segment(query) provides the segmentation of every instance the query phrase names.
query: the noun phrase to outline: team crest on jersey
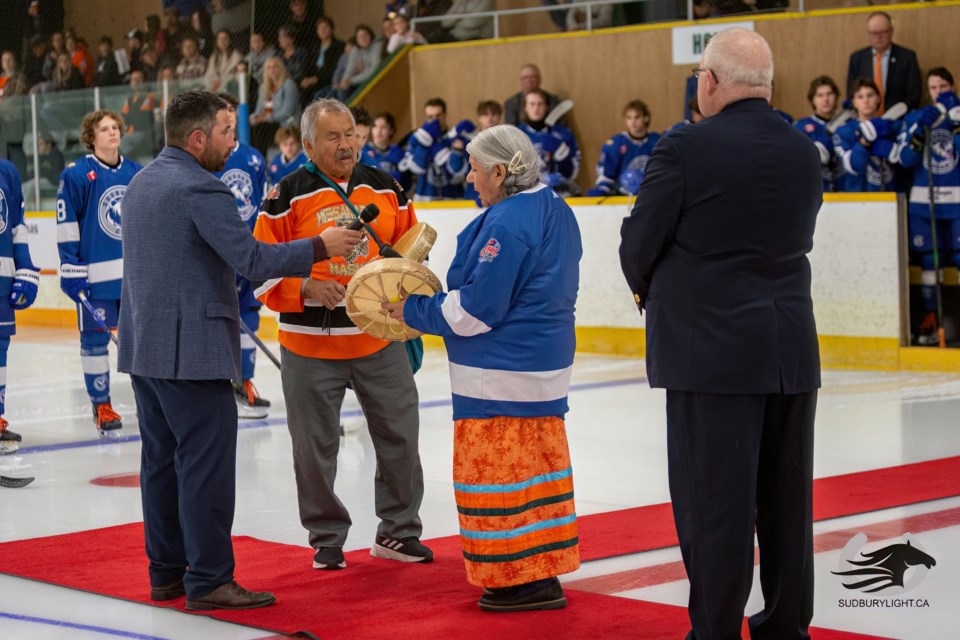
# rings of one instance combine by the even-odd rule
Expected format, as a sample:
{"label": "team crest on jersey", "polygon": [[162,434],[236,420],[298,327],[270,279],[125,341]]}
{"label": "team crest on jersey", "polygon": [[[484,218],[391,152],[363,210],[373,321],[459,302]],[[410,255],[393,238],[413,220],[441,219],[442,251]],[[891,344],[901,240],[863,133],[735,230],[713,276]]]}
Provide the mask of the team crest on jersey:
{"label": "team crest on jersey", "polygon": [[804,132],[807,133],[812,133],[815,131],[816,127],[813,123],[806,123],[804,126]]}
{"label": "team crest on jersey", "polygon": [[[952,131],[942,128],[938,128],[931,131],[930,134],[932,173],[936,175],[942,175],[950,173],[957,167],[958,161],[958,157],[954,145]],[[924,167],[927,165],[926,159],[924,159]]]}
{"label": "team crest on jersey", "polygon": [[8,227],[10,214],[9,205],[6,199],[4,192],[0,189],[0,234],[4,233]]}
{"label": "team crest on jersey", "polygon": [[280,183],[273,185],[273,186],[265,196],[265,200],[275,200],[279,197],[280,193]]}
{"label": "team crest on jersey", "polygon": [[121,203],[127,187],[124,185],[117,185],[107,190],[100,198],[98,206],[98,219],[101,228],[107,236],[117,240],[121,240]]}
{"label": "team crest on jersey", "polygon": [[95,170],[90,170],[86,175],[89,181],[94,182],[96,179],[97,175]]}
{"label": "team crest on jersey", "polygon": [[500,243],[495,238],[491,238],[481,250],[479,256],[479,262],[492,262],[499,255],[501,247]]}
{"label": "team crest on jersey", "polygon": [[257,204],[252,203],[253,189],[253,182],[249,175],[245,171],[238,169],[230,169],[224,173],[221,180],[230,189],[234,196],[239,214],[242,220],[248,221],[256,210]]}
{"label": "team crest on jersey", "polygon": [[645,173],[645,169],[649,161],[650,156],[646,155],[642,155],[634,158],[628,163],[626,170],[640,171],[641,173]]}
{"label": "team crest on jersey", "polygon": [[871,162],[867,165],[866,172],[866,176],[868,183],[877,186],[881,186],[891,183],[893,179],[893,169],[887,162],[880,162],[879,170],[873,161],[875,159],[871,157]]}
{"label": "team crest on jersey", "polygon": [[[346,267],[335,262],[330,262],[330,270],[333,275],[353,275],[358,267],[355,263],[358,259],[369,256],[369,241],[365,232],[360,242],[351,253],[344,257]],[[338,227],[344,227],[350,224],[356,217],[345,203],[324,208],[316,213],[318,227],[320,227],[333,220]]]}

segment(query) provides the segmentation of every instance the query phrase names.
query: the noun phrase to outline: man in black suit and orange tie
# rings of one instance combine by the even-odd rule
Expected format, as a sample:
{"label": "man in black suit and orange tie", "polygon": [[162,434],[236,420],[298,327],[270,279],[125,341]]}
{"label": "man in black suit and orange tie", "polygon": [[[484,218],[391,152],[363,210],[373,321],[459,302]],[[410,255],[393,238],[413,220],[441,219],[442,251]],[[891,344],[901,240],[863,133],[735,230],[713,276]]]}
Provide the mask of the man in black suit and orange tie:
{"label": "man in black suit and orange tie", "polygon": [[847,79],[848,97],[852,99],[852,86],[858,77],[872,78],[881,90],[881,115],[884,110],[900,102],[904,102],[912,110],[919,107],[922,88],[921,76],[915,51],[892,43],[894,28],[892,18],[886,12],[873,12],[867,19],[867,29],[870,45],[851,54],[849,63]]}
{"label": "man in black suit and orange tie", "polygon": [[752,640],[795,640],[807,637],[813,608],[812,487],[813,428],[820,377],[819,351],[811,297],[810,249],[822,196],[818,151],[804,135],[786,123],[770,105],[774,61],[768,43],[753,31],[729,28],[711,38],[697,69],[699,106],[706,119],[662,138],[653,152],[634,209],[622,225],[621,264],[639,307],[647,312],[647,373],[651,387],[666,389],[669,482],[681,552],[690,583],[689,614],[693,628],[687,640],[723,640],[738,638],[754,572],[754,530],[758,535],[764,609],[749,618]]}

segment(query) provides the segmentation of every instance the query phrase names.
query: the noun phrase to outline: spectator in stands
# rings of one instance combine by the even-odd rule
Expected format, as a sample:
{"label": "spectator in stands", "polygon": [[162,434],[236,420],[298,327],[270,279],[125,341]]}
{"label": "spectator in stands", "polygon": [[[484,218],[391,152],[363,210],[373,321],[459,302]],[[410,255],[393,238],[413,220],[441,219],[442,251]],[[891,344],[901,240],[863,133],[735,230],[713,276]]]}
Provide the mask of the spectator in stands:
{"label": "spectator in stands", "polygon": [[39,163],[38,174],[41,180],[41,188],[55,189],[65,166],[64,156],[49,132],[39,132],[37,136]]}
{"label": "spectator in stands", "polygon": [[319,10],[310,6],[307,0],[290,0],[288,5],[289,13],[286,22],[289,34],[293,39],[296,47],[303,49],[306,56],[312,51],[316,17],[323,14],[321,2]]}
{"label": "spectator in stands", "polygon": [[195,12],[205,10],[205,0],[163,0],[162,7],[165,12],[175,10],[180,19],[184,20]]}
{"label": "spectator in stands", "polygon": [[[417,16],[422,18],[429,17],[443,16],[448,13],[453,4],[451,0],[421,0],[416,4]],[[441,21],[432,21],[418,24],[418,31],[426,38],[428,42],[435,42],[442,41],[444,33],[444,29],[441,25]]]}
{"label": "spectator in stands", "polygon": [[277,184],[280,180],[305,164],[308,159],[301,145],[301,131],[297,125],[279,127],[275,135],[274,141],[279,150],[268,167],[268,179],[271,184]]}
{"label": "spectator in stands", "polygon": [[60,53],[65,53],[65,40],[62,32],[55,32],[50,37],[50,45],[47,51],[47,57],[44,63],[43,72],[44,78],[48,80],[52,79],[53,73],[57,65],[57,63]]}
{"label": "spectator in stands", "polygon": [[129,87],[131,92],[127,97],[121,110],[127,130],[121,141],[123,154],[138,159],[152,156],[154,152],[158,150],[156,146],[155,112],[159,107],[156,96],[144,87],[145,77],[142,70],[134,70],[130,72]]}
{"label": "spectator in stands", "polygon": [[[442,21],[441,26],[452,40],[462,41],[493,38],[493,17],[456,18],[452,17]],[[447,15],[452,16],[482,12],[492,11],[496,8],[494,0],[455,0]]]}
{"label": "spectator in stands", "polygon": [[683,120],[670,127],[663,135],[668,135],[685,126],[698,123],[702,121],[705,118],[699,108],[697,97],[693,96],[686,104],[686,109],[690,115]]}
{"label": "spectator in stands", "polygon": [[[141,65],[142,51],[144,44],[144,33],[138,29],[134,29],[127,32],[126,37],[126,46],[125,51],[129,68],[126,73],[135,69],[139,70]],[[124,72],[121,68],[121,74]]]}
{"label": "spectator in stands", "polygon": [[410,22],[406,15],[398,14],[392,18],[393,32],[387,43],[386,50],[387,54],[391,54],[404,45],[411,44],[427,44],[426,39],[419,33],[410,28]]}
{"label": "spectator in stands", "polygon": [[872,79],[863,76],[853,83],[853,106],[858,115],[839,129],[833,139],[836,153],[842,160],[846,173],[843,190],[847,192],[878,192],[895,190],[895,176],[891,158],[895,159],[896,139],[902,123],[885,120],[879,116],[882,97],[879,89]]}
{"label": "spectator in stands", "polygon": [[[25,44],[29,43],[34,37],[39,35],[45,39],[50,37],[54,33],[63,29],[65,12],[64,5],[64,0],[22,0],[16,4],[26,7],[23,24],[22,35]],[[8,2],[5,6],[12,4]]]}
{"label": "spectator in stands", "polygon": [[6,85],[12,81],[18,73],[15,54],[11,51],[3,51],[0,55],[0,97],[4,97],[4,92]]}
{"label": "spectator in stands", "polygon": [[637,195],[643,180],[647,164],[661,135],[649,131],[651,116],[649,108],[643,100],[632,100],[625,107],[623,113],[626,129],[608,139],[601,148],[600,157],[596,170],[596,185],[588,191],[587,196],[607,196],[615,194]]}
{"label": "spectator in stands", "polygon": [[169,65],[163,65],[160,70],[158,77],[158,82],[169,82],[174,83],[177,81],[176,72],[176,67]]}
{"label": "spectator in stands", "polygon": [[315,92],[323,88],[329,88],[333,83],[334,73],[341,58],[344,54],[345,43],[335,37],[333,19],[323,15],[316,22],[317,52],[312,69],[307,71],[304,78],[300,81],[301,99],[302,107],[311,100]]}
{"label": "spectator in stands", "polygon": [[[590,28],[594,29],[607,28],[612,26],[613,22],[613,5],[601,5],[589,9],[590,13]],[[572,8],[567,11],[565,18],[565,30],[569,32],[574,31],[587,30],[587,10],[583,8]]]}
{"label": "spectator in stands", "polygon": [[181,60],[176,69],[177,80],[193,80],[203,78],[206,72],[207,60],[200,54],[196,38],[192,35],[186,35],[181,42]]}
{"label": "spectator in stands", "polygon": [[279,127],[297,125],[300,113],[298,87],[285,68],[282,58],[276,56],[269,59],[264,66],[263,76],[260,83],[259,96],[255,112],[250,117],[252,145],[266,155],[269,147]]}
{"label": "spectator in stands", "polygon": [[274,47],[268,45],[262,33],[258,32],[251,32],[249,40],[249,49],[246,58],[251,79],[251,89],[259,88],[259,81],[262,77],[264,64],[270,57],[274,57],[277,53]]}
{"label": "spectator in stands", "polygon": [[154,82],[158,79],[160,66],[159,65],[157,51],[150,45],[145,45],[140,52],[140,56],[139,71],[141,71],[145,82]]}
{"label": "spectator in stands", "polygon": [[354,117],[355,125],[354,143],[357,149],[359,155],[360,150],[366,145],[370,137],[371,129],[374,123],[371,114],[363,107],[359,105],[350,108],[351,113]]}
{"label": "spectator in stands", "polygon": [[121,77],[116,58],[114,54],[112,37],[104,36],[100,40],[98,46],[98,55],[95,63],[95,67],[93,85],[101,87],[113,86],[121,84]]}
{"label": "spectator in stands", "polygon": [[242,54],[235,48],[232,34],[226,30],[220,30],[216,36],[216,49],[208,61],[205,79],[208,91],[219,92],[236,74],[237,65],[243,61]]}
{"label": "spectator in stands", "polygon": [[93,81],[95,65],[87,44],[85,40],[79,37],[71,31],[65,32],[65,44],[67,52],[70,54],[72,63],[80,72],[85,86],[90,86]]}
{"label": "spectator in stands", "polygon": [[373,46],[379,49],[382,57],[386,52],[387,46],[395,31],[393,21],[393,14],[388,14],[382,19],[380,33],[376,36],[373,42]]}
{"label": "spectator in stands", "polygon": [[208,59],[211,57],[215,49],[215,35],[212,30],[210,15],[205,11],[196,11],[191,14],[191,27],[193,34],[197,41],[199,51],[202,56]]}
{"label": "spectator in stands", "polygon": [[463,199],[463,186],[469,166],[464,148],[468,137],[476,127],[470,120],[461,121],[453,131],[446,132],[446,102],[440,98],[432,98],[425,103],[424,110],[425,121],[409,138],[405,154],[399,166],[400,171],[409,171],[417,176],[415,192],[417,200]]}
{"label": "spectator in stands", "polygon": [[44,69],[47,59],[47,41],[43,36],[35,35],[30,41],[28,54],[24,64],[24,74],[28,83],[31,87],[39,84],[43,82],[47,79],[44,75]]}
{"label": "spectator in stands", "polygon": [[144,45],[153,47],[159,60],[163,57],[167,49],[167,36],[166,31],[162,28],[160,15],[155,14],[146,15],[145,22],[145,31],[143,35]]}
{"label": "spectator in stands", "polygon": [[164,30],[165,50],[160,59],[164,65],[171,64],[176,67],[179,63],[181,58],[181,51],[182,39],[186,35],[184,31],[181,27],[179,14],[174,7],[166,8],[163,19],[164,21]]}
{"label": "spectator in stands", "polygon": [[278,39],[279,51],[278,55],[282,58],[285,67],[289,76],[297,83],[303,78],[308,67],[307,55],[304,49],[298,46],[294,38],[295,33],[293,25],[282,25],[278,31]]}
{"label": "spectator in stands", "polygon": [[357,45],[348,55],[344,76],[340,82],[335,88],[338,99],[345,102],[348,97],[374,74],[381,60],[381,50],[377,47],[373,46],[374,34],[372,29],[368,25],[361,24],[356,27],[354,36]]}
{"label": "spectator in stands", "polygon": [[211,18],[211,27],[214,33],[225,30],[231,33],[235,43],[243,43],[248,41],[252,14],[252,5],[251,0],[211,0],[208,8]]}
{"label": "spectator in stands", "polygon": [[524,103],[524,98],[530,91],[541,90],[547,96],[547,112],[560,102],[558,97],[541,89],[541,76],[539,68],[535,64],[527,63],[520,68],[520,81],[521,91],[507,98],[504,103],[504,119],[506,124],[519,125],[523,117]]}
{"label": "spectator in stands", "polygon": [[527,92],[524,98],[524,116],[519,128],[530,138],[540,157],[542,181],[563,197],[580,195],[580,188],[576,181],[579,172],[581,156],[578,144],[572,131],[561,124],[549,125],[544,121],[549,111],[546,91],[538,88]]}
{"label": "spectator in stands", "polygon": [[371,139],[361,148],[359,163],[377,168],[389,174],[406,190],[405,177],[398,167],[404,156],[403,151],[398,145],[391,143],[396,132],[396,124],[393,115],[387,112],[376,113],[371,131]]}
{"label": "spectator in stands", "polygon": [[321,87],[315,94],[313,99],[326,98],[330,98],[334,96],[343,80],[346,76],[347,66],[351,52],[357,48],[356,39],[351,36],[345,43],[344,52],[338,61],[333,73],[332,84],[326,87]]}
{"label": "spectator in stands", "polygon": [[59,55],[57,65],[52,75],[52,80],[54,84],[54,90],[59,91],[82,89],[85,85],[83,77],[79,69],[74,66],[72,61],[71,54],[64,52]]}
{"label": "spectator in stands", "polygon": [[870,45],[850,55],[847,80],[848,97],[852,97],[855,91],[855,85],[860,77],[872,78],[880,95],[881,103],[878,115],[882,115],[884,110],[899,102],[905,102],[911,110],[919,107],[921,95],[921,77],[916,55],[914,51],[893,43],[894,24],[890,15],[884,12],[874,12],[869,15],[867,22],[867,29]]}
{"label": "spectator in stands", "polygon": [[812,140],[820,153],[824,193],[840,191],[844,180],[845,172],[841,158],[835,155],[832,134],[828,131],[827,126],[836,113],[840,92],[838,87],[831,77],[824,75],[816,77],[811,83],[807,95],[808,100],[813,109],[813,115],[798,120],[794,126]]}

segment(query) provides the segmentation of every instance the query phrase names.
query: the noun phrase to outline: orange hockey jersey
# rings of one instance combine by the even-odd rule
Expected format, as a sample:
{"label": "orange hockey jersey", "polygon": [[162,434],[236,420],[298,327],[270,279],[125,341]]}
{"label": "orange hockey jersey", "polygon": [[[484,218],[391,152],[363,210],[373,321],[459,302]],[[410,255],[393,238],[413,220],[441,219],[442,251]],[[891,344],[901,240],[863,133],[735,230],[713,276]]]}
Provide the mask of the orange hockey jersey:
{"label": "orange hockey jersey", "polygon": [[[345,359],[363,357],[383,349],[389,343],[363,333],[347,316],[343,300],[332,312],[318,303],[301,298],[302,278],[283,278],[256,284],[255,296],[267,307],[280,313],[279,324],[279,341],[284,347],[301,356],[328,359]],[[347,225],[356,218],[336,190],[319,176],[302,167],[284,178],[267,193],[253,234],[259,241],[276,243],[316,236],[328,227]],[[393,244],[417,222],[413,207],[392,178],[378,169],[358,164],[354,169],[348,184],[342,187],[358,212],[371,202],[378,206],[380,213],[370,225],[382,243]],[[380,255],[376,242],[365,233],[362,241],[349,256],[332,258],[314,265],[311,277],[318,280],[335,279],[345,286],[360,267]]]}

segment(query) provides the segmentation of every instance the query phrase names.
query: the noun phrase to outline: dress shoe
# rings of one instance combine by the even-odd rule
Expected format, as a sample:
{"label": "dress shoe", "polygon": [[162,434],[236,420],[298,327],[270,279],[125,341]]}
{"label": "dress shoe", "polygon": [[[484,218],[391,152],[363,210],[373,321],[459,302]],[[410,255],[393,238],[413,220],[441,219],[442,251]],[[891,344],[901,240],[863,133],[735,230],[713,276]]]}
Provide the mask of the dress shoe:
{"label": "dress shoe", "polygon": [[179,579],[177,581],[161,587],[151,587],[150,594],[150,599],[156,601],[162,601],[175,599],[185,594],[185,590],[183,580]]}
{"label": "dress shoe", "polygon": [[274,594],[267,592],[252,592],[238,585],[235,580],[222,585],[214,591],[207,595],[196,599],[186,601],[186,609],[198,611],[217,609],[248,609],[266,606],[276,601]]}
{"label": "dress shoe", "polygon": [[559,581],[555,577],[506,588],[487,589],[477,604],[481,609],[489,611],[510,612],[537,610],[562,609],[568,604]]}

